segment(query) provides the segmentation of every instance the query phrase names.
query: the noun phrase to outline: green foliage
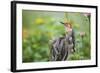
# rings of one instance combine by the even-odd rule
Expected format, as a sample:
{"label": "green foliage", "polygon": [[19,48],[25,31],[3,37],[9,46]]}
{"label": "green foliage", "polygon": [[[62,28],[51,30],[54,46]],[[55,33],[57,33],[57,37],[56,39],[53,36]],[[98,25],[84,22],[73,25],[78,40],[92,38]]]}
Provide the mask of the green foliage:
{"label": "green foliage", "polygon": [[[75,38],[76,42],[75,46],[76,52],[70,55],[68,59],[69,60],[81,60],[90,59],[91,57],[90,53],[91,49],[90,44],[90,27],[89,18],[83,15],[83,13],[74,13],[68,12],[70,13],[60,12],[38,11],[27,10],[23,10],[22,13],[22,22],[23,26],[22,35],[23,33],[22,38],[23,38],[22,43],[22,55],[23,59],[21,60],[24,62],[42,62],[49,61],[50,59],[51,54],[50,51],[50,40],[63,36],[64,33],[65,35],[65,30],[64,26],[59,22],[64,21],[64,17],[65,18],[72,22],[73,29],[75,30]],[[80,36],[80,32],[85,32],[86,36],[85,34],[84,37],[82,37]]]}

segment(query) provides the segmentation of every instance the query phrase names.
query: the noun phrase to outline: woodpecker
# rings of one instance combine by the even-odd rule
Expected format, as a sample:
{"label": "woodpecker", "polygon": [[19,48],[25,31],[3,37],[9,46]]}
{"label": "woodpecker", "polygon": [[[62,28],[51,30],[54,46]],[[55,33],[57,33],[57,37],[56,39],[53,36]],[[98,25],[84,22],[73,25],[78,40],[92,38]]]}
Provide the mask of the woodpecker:
{"label": "woodpecker", "polygon": [[61,22],[59,23],[64,24],[66,32],[66,35],[62,37],[59,37],[52,41],[51,46],[51,61],[63,61],[67,60],[68,57],[70,53],[75,52],[75,38],[74,31],[71,24],[72,23],[64,22],[65,23]]}

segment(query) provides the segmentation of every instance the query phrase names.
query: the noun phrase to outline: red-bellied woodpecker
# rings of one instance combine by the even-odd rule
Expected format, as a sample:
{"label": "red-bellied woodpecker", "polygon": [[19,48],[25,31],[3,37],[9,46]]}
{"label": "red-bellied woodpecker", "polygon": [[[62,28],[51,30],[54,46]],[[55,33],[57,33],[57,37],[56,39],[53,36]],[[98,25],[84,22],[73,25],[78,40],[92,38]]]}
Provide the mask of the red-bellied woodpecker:
{"label": "red-bellied woodpecker", "polygon": [[68,56],[71,52],[75,52],[75,48],[74,50],[75,46],[75,41],[74,30],[72,29],[72,25],[70,23],[66,23],[60,22],[65,25],[65,27],[67,34],[66,35],[62,37],[58,37],[57,39],[53,40],[53,42],[51,44],[51,61],[62,61],[66,60]]}

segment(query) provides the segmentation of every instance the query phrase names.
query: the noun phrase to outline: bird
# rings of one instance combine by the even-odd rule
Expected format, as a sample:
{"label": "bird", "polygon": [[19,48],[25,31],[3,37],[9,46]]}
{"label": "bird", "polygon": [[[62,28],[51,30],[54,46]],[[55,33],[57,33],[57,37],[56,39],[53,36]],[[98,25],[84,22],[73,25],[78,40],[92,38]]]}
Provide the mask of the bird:
{"label": "bird", "polygon": [[67,22],[61,22],[59,23],[64,24],[65,28],[65,29],[67,32],[64,36],[56,38],[57,39],[52,40],[51,47],[51,61],[63,61],[67,60],[70,53],[75,52],[75,36],[74,31],[71,24]]}

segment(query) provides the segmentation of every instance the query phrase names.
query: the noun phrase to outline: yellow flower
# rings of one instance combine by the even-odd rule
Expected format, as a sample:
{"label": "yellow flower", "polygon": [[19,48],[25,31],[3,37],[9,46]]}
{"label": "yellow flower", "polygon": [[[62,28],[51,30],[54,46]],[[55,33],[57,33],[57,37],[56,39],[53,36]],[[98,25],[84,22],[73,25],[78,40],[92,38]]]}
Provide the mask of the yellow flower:
{"label": "yellow flower", "polygon": [[27,38],[29,34],[28,31],[28,30],[23,28],[22,33],[23,38]]}
{"label": "yellow flower", "polygon": [[44,22],[43,18],[37,18],[35,22],[37,24],[43,24]]}

